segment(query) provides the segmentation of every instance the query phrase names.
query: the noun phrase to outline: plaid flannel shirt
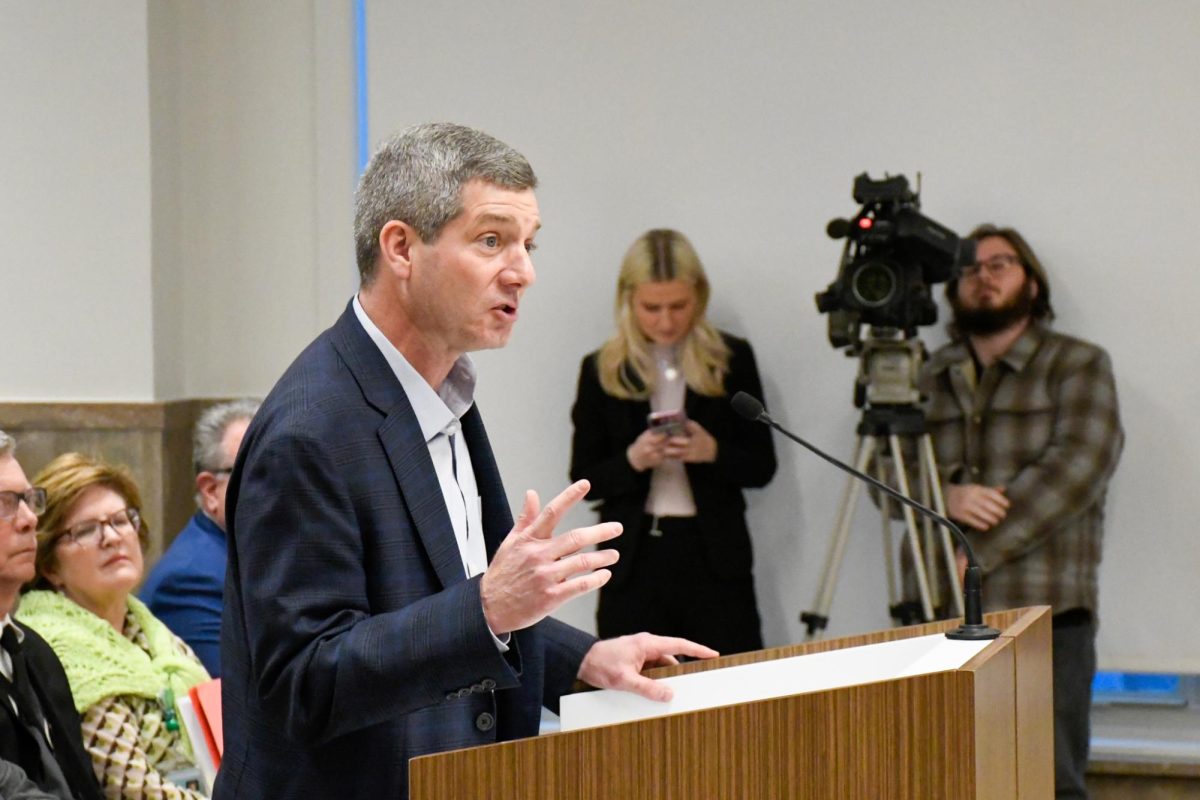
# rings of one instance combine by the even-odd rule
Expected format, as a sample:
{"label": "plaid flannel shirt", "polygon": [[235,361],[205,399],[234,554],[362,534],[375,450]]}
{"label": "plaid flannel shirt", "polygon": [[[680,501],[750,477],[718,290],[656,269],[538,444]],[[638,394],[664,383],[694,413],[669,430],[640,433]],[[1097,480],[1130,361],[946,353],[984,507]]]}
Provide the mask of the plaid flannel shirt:
{"label": "plaid flannel shirt", "polygon": [[985,610],[1040,604],[1051,604],[1055,613],[1078,607],[1097,612],[1097,575],[1101,554],[1104,507],[1108,481],[1115,469],[1124,441],[1110,359],[1105,351],[1095,345],[1056,333],[1034,322],[1002,357],[975,378],[975,365],[966,343],[956,342],[939,349],[922,370],[921,389],[928,398],[926,413],[944,483],[1004,486],[1011,505],[1004,521],[987,531],[965,530],[983,570]]}

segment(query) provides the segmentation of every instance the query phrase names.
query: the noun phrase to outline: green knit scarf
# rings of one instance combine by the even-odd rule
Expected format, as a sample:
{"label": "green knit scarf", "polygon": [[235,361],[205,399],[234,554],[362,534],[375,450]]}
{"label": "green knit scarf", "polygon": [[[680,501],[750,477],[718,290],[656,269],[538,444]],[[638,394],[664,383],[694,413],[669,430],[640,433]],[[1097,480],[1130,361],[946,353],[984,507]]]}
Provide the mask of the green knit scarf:
{"label": "green knit scarf", "polygon": [[56,592],[48,591],[32,591],[22,597],[16,615],[20,621],[37,631],[50,645],[62,663],[68,679],[77,710],[81,713],[104,698],[125,695],[161,700],[165,689],[170,688],[176,698],[183,698],[191,687],[210,679],[200,662],[179,652],[175,636],[134,596],[127,597],[128,608],[145,634],[150,650],[149,654],[113,628],[110,623]]}

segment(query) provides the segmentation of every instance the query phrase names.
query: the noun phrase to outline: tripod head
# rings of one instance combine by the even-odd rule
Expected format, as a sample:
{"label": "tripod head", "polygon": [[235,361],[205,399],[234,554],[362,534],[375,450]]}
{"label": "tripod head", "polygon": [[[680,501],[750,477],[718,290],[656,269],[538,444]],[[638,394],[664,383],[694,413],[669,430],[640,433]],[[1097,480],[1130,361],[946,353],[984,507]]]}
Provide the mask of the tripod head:
{"label": "tripod head", "polygon": [[922,397],[917,387],[918,377],[927,352],[923,343],[915,333],[906,333],[895,328],[884,328],[871,326],[857,351],[859,358],[859,368],[855,383],[854,400],[857,408],[871,408],[877,406],[904,406],[917,409]]}
{"label": "tripod head", "polygon": [[917,383],[927,352],[923,342],[914,334],[905,334],[894,328],[870,327],[859,348],[859,367],[854,386],[854,403],[862,412],[857,431],[859,436],[887,437],[892,434],[915,437],[927,432],[925,413],[920,404],[922,399]]}

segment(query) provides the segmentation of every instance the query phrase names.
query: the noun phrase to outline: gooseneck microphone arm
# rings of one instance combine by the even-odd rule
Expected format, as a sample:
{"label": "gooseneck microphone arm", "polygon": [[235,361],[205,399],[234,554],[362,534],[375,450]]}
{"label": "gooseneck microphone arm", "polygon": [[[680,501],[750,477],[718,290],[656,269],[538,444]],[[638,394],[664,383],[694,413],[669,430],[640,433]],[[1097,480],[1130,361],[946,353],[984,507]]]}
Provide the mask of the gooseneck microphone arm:
{"label": "gooseneck microphone arm", "polygon": [[941,524],[953,533],[966,555],[968,564],[963,584],[964,598],[964,625],[946,634],[947,638],[970,640],[993,639],[999,637],[999,631],[983,624],[982,611],[982,573],[969,542],[959,527],[950,520],[933,510],[915,501],[882,482],[840,461],[782,427],[766,411],[761,401],[744,392],[738,391],[731,400],[732,407],[742,418],[766,424],[831,464],[865,482]]}

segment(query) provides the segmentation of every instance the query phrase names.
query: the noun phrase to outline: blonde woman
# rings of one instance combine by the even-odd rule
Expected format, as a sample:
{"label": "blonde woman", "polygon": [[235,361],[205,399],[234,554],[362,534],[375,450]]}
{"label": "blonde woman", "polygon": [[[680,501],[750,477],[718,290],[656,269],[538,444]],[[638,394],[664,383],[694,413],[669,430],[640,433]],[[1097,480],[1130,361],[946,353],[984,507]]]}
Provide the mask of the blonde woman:
{"label": "blonde woman", "polygon": [[46,640],[63,664],[82,723],[83,741],[106,797],[133,800],[199,800],[206,795],[187,786],[200,777],[178,715],[176,700],[209,676],[192,651],[130,593],[142,578],[146,525],[140,514],[140,492],[126,471],[72,452],[55,459],[36,476],[36,483],[47,491],[46,509],[39,519],[35,590],[23,595],[17,617]]}
{"label": "blonde woman", "polygon": [[750,343],[715,329],[705,318],[710,286],[695,250],[681,232],[658,229],[638,237],[624,258],[618,282],[615,311],[617,331],[603,346],[583,359],[573,411],[572,479],[587,478],[602,521],[621,521],[625,532],[612,543],[621,554],[610,581],[601,589],[597,619],[600,636],[606,638],[642,630],[688,638],[727,653],[759,649],[763,645],[752,577],[752,554],[742,489],[763,487],[775,473],[776,461],[769,428],[741,419],[730,407],[730,399],[738,390],[762,397],[761,385]]}

